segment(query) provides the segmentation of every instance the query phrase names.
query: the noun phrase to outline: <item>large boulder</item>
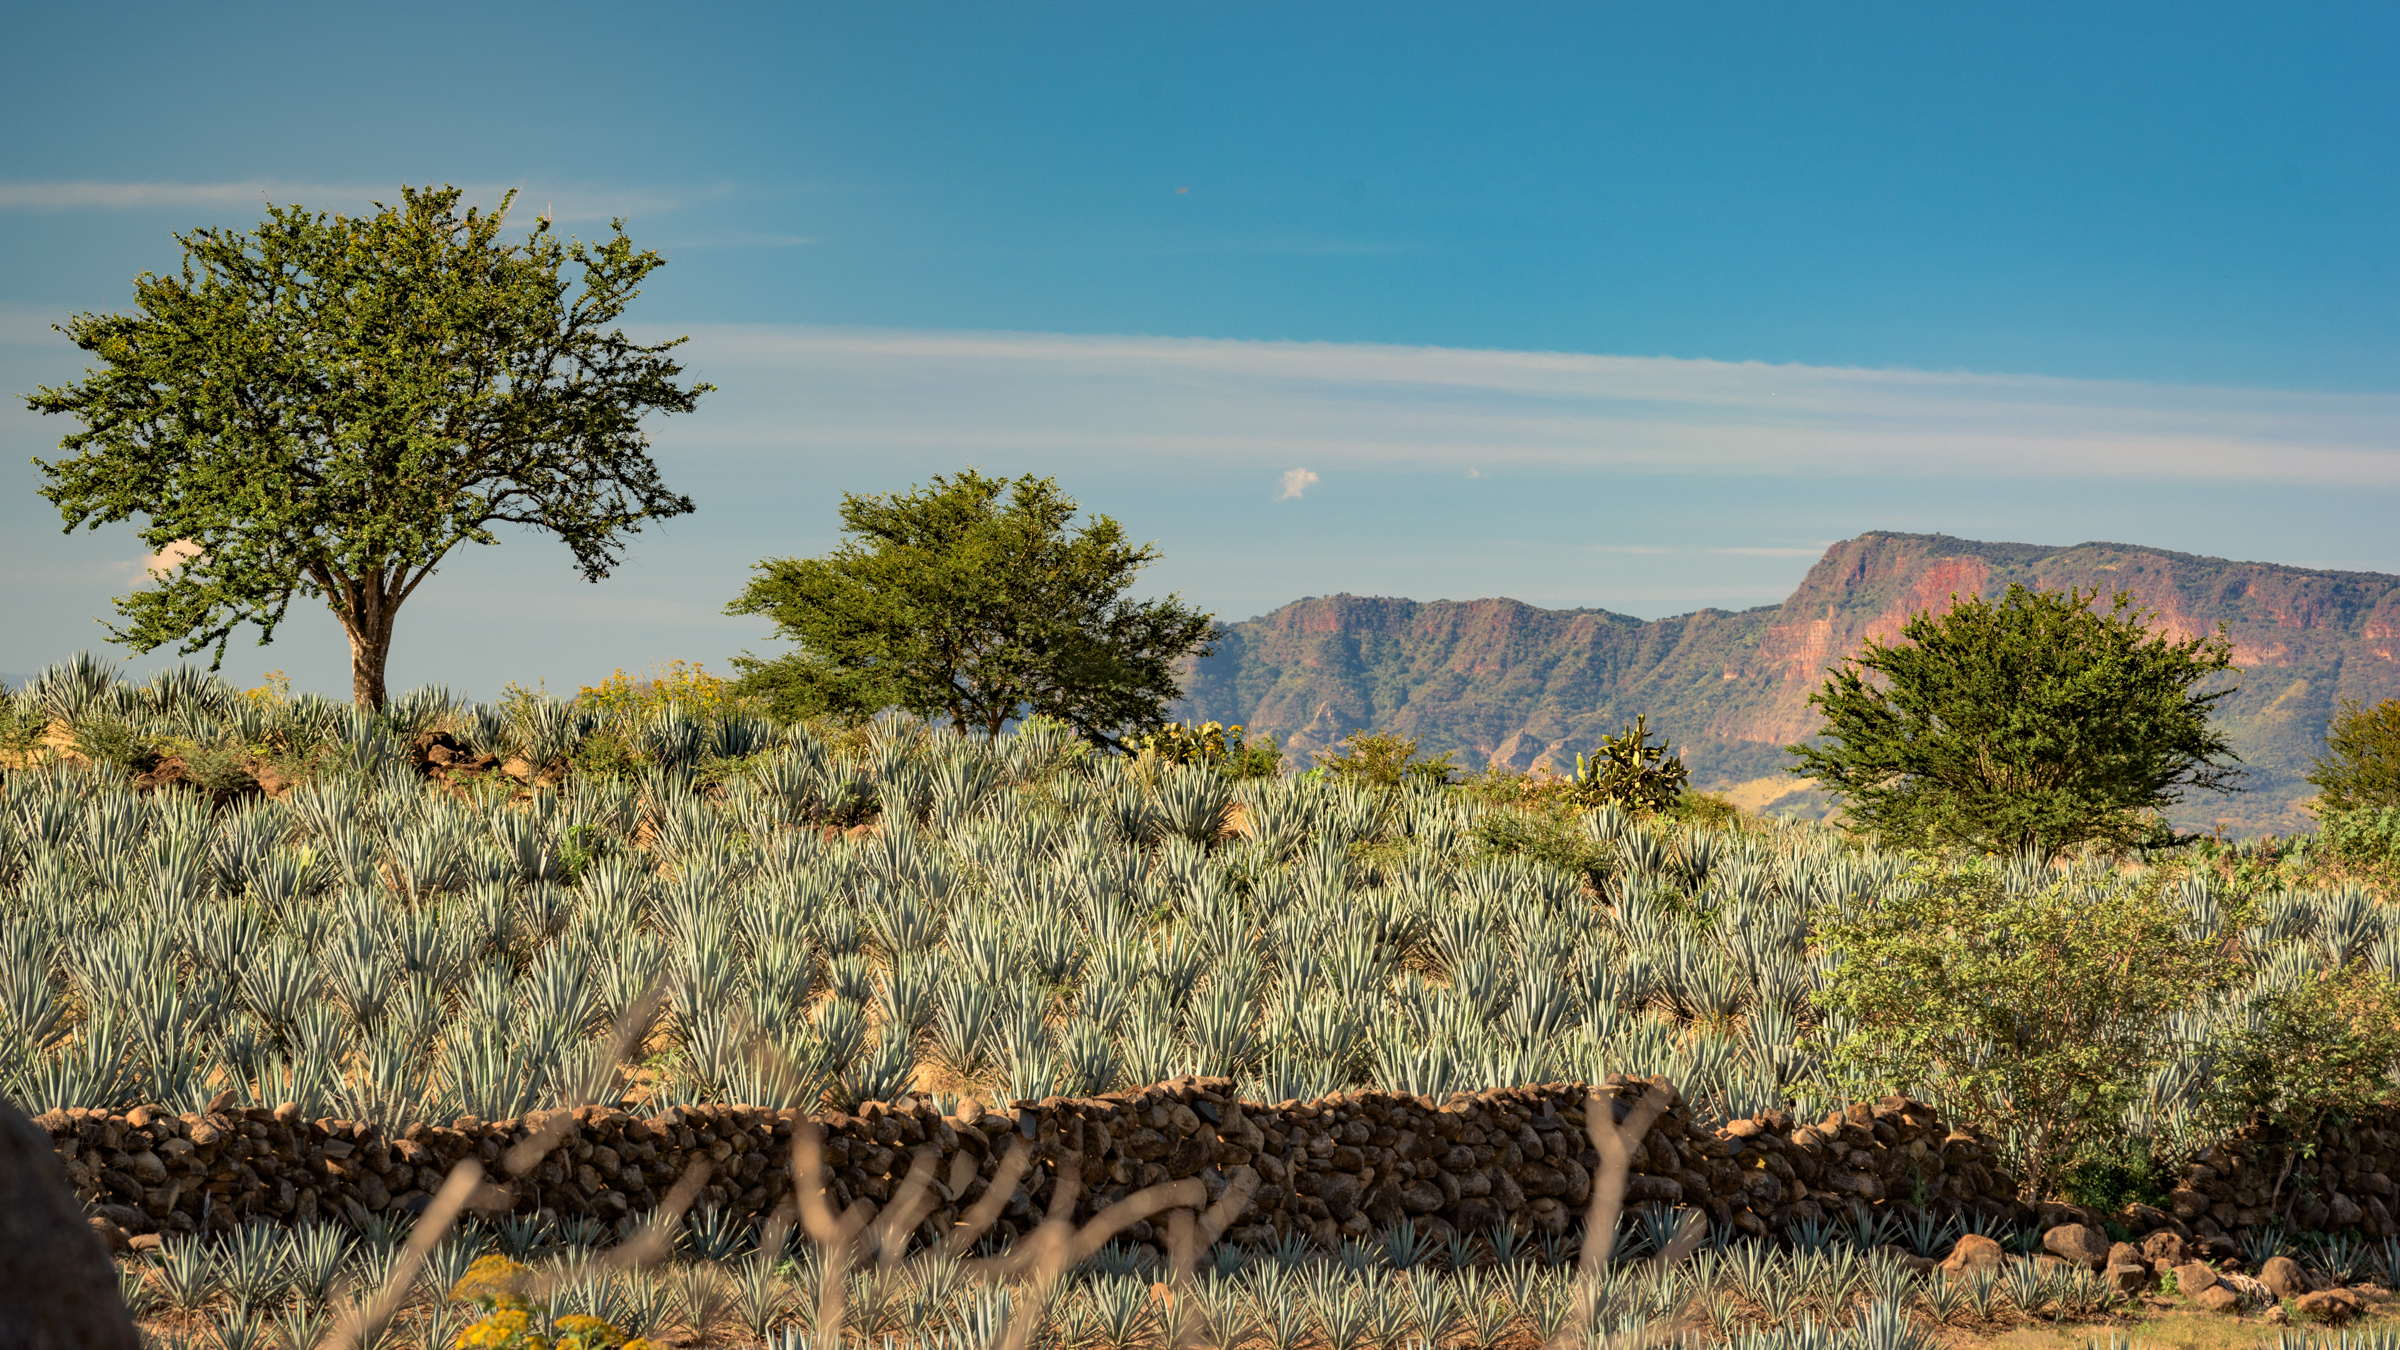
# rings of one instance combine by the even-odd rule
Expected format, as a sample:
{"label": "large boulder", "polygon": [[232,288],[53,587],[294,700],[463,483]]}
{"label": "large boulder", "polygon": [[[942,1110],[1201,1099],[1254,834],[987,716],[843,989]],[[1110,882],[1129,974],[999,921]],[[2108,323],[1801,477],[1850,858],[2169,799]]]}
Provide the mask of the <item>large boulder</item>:
{"label": "large boulder", "polygon": [[2172,1272],[2177,1282],[2178,1291],[2188,1297],[2196,1298],[2201,1294],[2220,1285],[2217,1271],[2203,1263],[2195,1261],[2175,1267]]}
{"label": "large boulder", "polygon": [[2277,1256],[2268,1259],[2261,1267],[2258,1279],[2276,1299],[2296,1298],[2311,1291],[2312,1287],[2298,1264],[2289,1257]]}
{"label": "large boulder", "polygon": [[2043,1236],[2044,1249],[2067,1262],[2100,1272],[2108,1263],[2111,1245],[2104,1233],[2081,1224],[2066,1224],[2051,1229]]}
{"label": "large boulder", "polygon": [[67,1188],[60,1161],[47,1133],[6,1101],[0,1099],[0,1327],[9,1350],[137,1350],[136,1331],[120,1299],[113,1265],[103,1240],[94,1233]]}
{"label": "large boulder", "polygon": [[1989,1237],[1977,1234],[1967,1234],[1958,1239],[1952,1251],[1939,1267],[1944,1274],[1955,1274],[1974,1269],[1999,1267],[2006,1263],[2006,1253],[1998,1242]]}

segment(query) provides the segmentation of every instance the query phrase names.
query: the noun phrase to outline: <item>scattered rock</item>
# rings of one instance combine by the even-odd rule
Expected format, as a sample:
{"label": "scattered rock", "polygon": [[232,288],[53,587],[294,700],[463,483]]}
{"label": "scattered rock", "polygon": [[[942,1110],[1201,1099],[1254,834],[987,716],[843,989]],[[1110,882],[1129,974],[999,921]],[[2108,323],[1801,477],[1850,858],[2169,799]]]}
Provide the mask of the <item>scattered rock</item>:
{"label": "scattered rock", "polygon": [[2137,1262],[2117,1264],[2111,1264],[2104,1272],[2104,1279],[2110,1288],[2121,1294],[2134,1294],[2148,1288],[2153,1279],[2153,1272],[2148,1265]]}
{"label": "scattered rock", "polygon": [[2204,1310],[2221,1314],[2238,1315],[2241,1300],[2232,1290],[2221,1285],[2215,1285],[2201,1291],[2193,1300]]}
{"label": "scattered rock", "polygon": [[2140,1249],[2143,1258],[2155,1272],[2162,1274],[2192,1259],[2187,1243],[2182,1236],[2171,1231],[2154,1232],[2144,1239]]}
{"label": "scattered rock", "polygon": [[2044,1249],[2064,1260],[2095,1271],[2104,1269],[2110,1258],[2110,1245],[2103,1234],[2082,1224],[2066,1224],[2049,1230],[2043,1237]]}
{"label": "scattered rock", "polygon": [[2271,1258],[2261,1266],[2258,1278],[2272,1296],[2278,1299],[2296,1298],[2311,1291],[2313,1287],[2297,1263],[2288,1257],[2278,1256]]}
{"label": "scattered rock", "polygon": [[2247,1305],[2257,1305],[2275,1302],[2275,1296],[2260,1282],[2237,1271],[2220,1271],[2218,1277],[2219,1284],[2230,1289]]}
{"label": "scattered rock", "polygon": [[1918,1275],[1928,1274],[1937,1269],[1938,1263],[1931,1259],[1920,1256],[1910,1249],[1892,1244],[1885,1244],[1877,1250],[1888,1260],[1901,1266]]}
{"label": "scattered rock", "polygon": [[2195,1261],[2176,1266],[2172,1271],[2177,1283],[2178,1291],[2188,1297],[2195,1297],[2220,1285],[2217,1271],[2203,1263]]}
{"label": "scattered rock", "polygon": [[2337,1288],[2300,1295],[2293,1304],[2301,1314],[2329,1324],[2339,1325],[2352,1319],[2364,1311],[2364,1303],[2349,1290]]}
{"label": "scattered rock", "polygon": [[2134,1203],[2127,1207],[2122,1217],[2125,1225],[2129,1231],[2146,1234],[2157,1230],[2169,1228],[2176,1220],[2166,1212],[2144,1203]]}
{"label": "scattered rock", "polygon": [[112,1253],[130,1251],[130,1237],[120,1226],[103,1216],[94,1215],[87,1221],[93,1232],[102,1239]]}
{"label": "scattered rock", "polygon": [[1996,1268],[2005,1263],[2006,1253],[1997,1241],[1979,1234],[1967,1234],[1960,1238],[1947,1258],[1940,1264],[1939,1269],[1947,1275],[1975,1269]]}

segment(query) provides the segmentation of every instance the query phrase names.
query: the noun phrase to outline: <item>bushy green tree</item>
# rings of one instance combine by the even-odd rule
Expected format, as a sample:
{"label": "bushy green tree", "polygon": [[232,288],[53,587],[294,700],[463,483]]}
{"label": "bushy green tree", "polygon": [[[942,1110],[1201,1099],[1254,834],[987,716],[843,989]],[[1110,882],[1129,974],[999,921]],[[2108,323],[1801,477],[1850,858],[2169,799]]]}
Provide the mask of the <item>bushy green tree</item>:
{"label": "bushy green tree", "polygon": [[1091,742],[1117,749],[1130,732],[1164,723],[1168,703],[1180,695],[1177,666],[1212,647],[1213,620],[1174,595],[1143,601],[1128,595],[1140,571],[1159,557],[1154,546],[1130,544],[1118,522],[1102,514],[1072,529],[1079,507],[1048,477],[992,478],[970,470],[911,491],[843,497],[843,545],[826,557],[763,560],[728,613],[766,616],[798,650],[776,658],[737,658],[742,692],[763,695],[780,717],[863,717],[895,708],[994,736],[1015,719],[1038,714],[1062,720]]}
{"label": "bushy green tree", "polygon": [[1830,1049],[1829,1072],[1849,1100],[1900,1092],[1930,1100],[1954,1120],[1970,1121],[2015,1140],[2025,1195],[2047,1196],[2075,1156],[2118,1131],[2125,1107],[2168,1052],[2167,1014],[2189,1006],[2223,962],[2213,949],[2186,939],[2154,883],[2103,895],[2071,882],[2012,890],[1992,867],[1927,867],[1876,901],[1849,908],[1820,927],[1815,939],[1839,959],[1814,1001],[1845,1034]]}
{"label": "bushy green tree", "polygon": [[2096,591],[2037,591],[2013,584],[1997,602],[1958,596],[1947,614],[1920,612],[1908,618],[1896,645],[1872,638],[1808,699],[1824,716],[1823,744],[1791,746],[1794,774],[1813,779],[1841,799],[1845,819],[1895,844],[2048,855],[2089,843],[2121,848],[2161,836],[2161,812],[2192,790],[2235,791],[2236,758],[2210,716],[2232,689],[2201,690],[2212,676],[2232,668],[2230,640],[2223,634],[2180,640],[2154,633],[2128,594],[2116,595],[2107,613],[2095,612]]}
{"label": "bushy green tree", "polygon": [[1418,740],[1387,732],[1372,732],[1358,730],[1329,749],[1314,752],[1317,769],[1336,777],[1353,778],[1380,787],[1396,787],[1404,784],[1441,785],[1450,782],[1456,768],[1452,763],[1453,751],[1437,756],[1422,756]]}
{"label": "bushy green tree", "polygon": [[2317,759],[2307,781],[2321,790],[2316,809],[2323,815],[2400,807],[2400,699],[2388,699],[2369,707],[2347,699],[2327,730],[2327,754]]}
{"label": "bushy green tree", "polygon": [[692,511],[692,502],[667,490],[647,452],[646,413],[690,411],[708,385],[681,385],[672,342],[641,345],[613,326],[662,258],[633,248],[620,226],[601,244],[560,241],[541,220],[522,243],[500,238],[509,197],[494,212],[458,211],[458,189],[402,190],[402,203],[355,218],[277,206],[256,230],[201,229],[177,237],[185,255],[178,275],[137,277],[134,313],[73,317],[62,331],[103,364],[74,385],[36,390],[28,406],[83,423],[61,442],[72,457],[38,465],[69,530],[141,518],[140,539],[176,564],[115,604],[127,622],[111,636],[134,649],[224,650],[233,628],[248,622],[269,642],[295,595],[326,602],[349,636],[356,702],[380,709],[397,613],[455,546],[496,543],[495,527],[511,524],[557,534],[588,581],[604,578],[640,522]]}

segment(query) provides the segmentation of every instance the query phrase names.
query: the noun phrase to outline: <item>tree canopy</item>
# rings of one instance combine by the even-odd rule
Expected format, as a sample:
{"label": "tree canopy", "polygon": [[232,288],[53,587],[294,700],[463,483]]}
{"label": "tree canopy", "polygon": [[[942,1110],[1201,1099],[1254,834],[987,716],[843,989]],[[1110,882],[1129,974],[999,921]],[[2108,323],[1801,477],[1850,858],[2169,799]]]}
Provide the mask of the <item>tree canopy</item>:
{"label": "tree canopy", "polygon": [[455,546],[495,543],[494,527],[510,523],[557,534],[587,581],[606,577],[639,522],[692,511],[691,500],[668,491],[649,455],[643,415],[691,411],[707,384],[680,385],[675,340],[644,346],[613,326],[662,258],[630,244],[619,220],[601,243],[561,240],[542,219],[520,243],[500,238],[510,196],[495,211],[459,210],[460,190],[402,188],[401,202],[355,218],[276,206],[255,230],[201,229],[177,236],[184,253],[179,275],[137,277],[133,313],[73,317],[60,330],[103,364],[78,382],[27,396],[33,411],[74,416],[84,427],[61,441],[71,458],[37,463],[68,530],[142,518],[137,534],[162,559],[155,585],[119,598],[112,638],[142,652],[174,642],[186,653],[214,646],[219,664],[233,629],[247,622],[269,643],[295,595],[326,601],[349,637],[356,701],[379,708],[397,611]]}
{"label": "tree canopy", "polygon": [[2317,808],[2323,814],[2400,807],[2400,699],[2388,699],[2369,707],[2347,699],[2327,730],[2327,754],[2317,759],[2307,781],[2321,790]]}
{"label": "tree canopy", "polygon": [[1900,845],[1958,845],[1996,853],[2054,854],[2089,842],[2122,848],[2159,836],[2162,811],[2192,789],[2231,791],[2238,771],[2228,741],[2211,720],[2213,709],[2232,689],[2199,690],[2209,677],[2232,668],[2230,641],[2223,634],[2179,640],[2153,633],[2129,595],[2116,595],[2107,614],[2096,612],[2097,591],[2035,591],[2013,584],[1997,602],[1955,596],[1947,614],[1920,612],[1906,620],[1898,645],[1870,638],[1861,653],[1834,670],[1809,702],[1825,716],[1822,745],[1792,745],[1793,773],[1814,779],[1841,799],[1846,819]]}
{"label": "tree canopy", "polygon": [[766,696],[779,716],[863,717],[892,708],[996,736],[1013,720],[1036,714],[1060,719],[1095,744],[1122,749],[1125,735],[1164,723],[1168,704],[1180,694],[1176,666],[1211,649],[1213,620],[1174,596],[1138,601],[1127,594],[1142,569],[1159,557],[1154,546],[1130,544],[1116,520],[1101,514],[1071,529],[1080,507],[1047,477],[992,478],[971,469],[954,476],[935,475],[925,487],[883,495],[845,494],[840,512],[845,541],[825,558],[764,559],[728,613],[766,616],[798,649],[773,659],[739,658],[743,689]]}

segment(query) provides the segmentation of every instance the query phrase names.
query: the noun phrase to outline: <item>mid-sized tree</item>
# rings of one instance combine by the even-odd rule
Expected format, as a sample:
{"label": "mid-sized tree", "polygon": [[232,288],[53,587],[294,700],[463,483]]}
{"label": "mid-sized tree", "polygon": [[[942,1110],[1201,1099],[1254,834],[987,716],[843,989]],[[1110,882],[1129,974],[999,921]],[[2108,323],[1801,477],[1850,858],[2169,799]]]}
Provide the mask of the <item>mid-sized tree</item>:
{"label": "mid-sized tree", "polygon": [[1177,665],[1212,648],[1213,619],[1172,595],[1144,601],[1128,595],[1141,570],[1159,557],[1154,545],[1130,543],[1116,520],[1099,514],[1074,527],[1080,507],[1049,477],[994,478],[972,469],[889,495],[845,494],[840,512],[845,541],[827,557],[764,559],[728,613],[765,616],[798,649],[775,658],[737,657],[743,691],[764,696],[777,716],[863,718],[891,708],[945,721],[957,731],[998,735],[1012,721],[1036,714],[1059,719],[1094,744],[1123,751],[1129,735],[1164,724],[1168,704],[1180,695]]}
{"label": "mid-sized tree", "polygon": [[2327,730],[2327,754],[2317,759],[2307,781],[2321,790],[2316,809],[2323,815],[2400,807],[2400,699],[2388,699],[2369,706],[2347,699]]}
{"label": "mid-sized tree", "polygon": [[2232,668],[2230,640],[2223,633],[2180,640],[2153,632],[2129,595],[2116,595],[2107,613],[2096,612],[2097,591],[2037,591],[2013,584],[1997,602],[1955,596],[1948,613],[1918,612],[1906,621],[1896,645],[1872,638],[1808,699],[1824,716],[1822,745],[1791,745],[1794,774],[1813,779],[1841,799],[1845,821],[1901,846],[1961,846],[1991,853],[2048,856],[2086,844],[2124,848],[2163,837],[2162,812],[2192,790],[2235,791],[2238,760],[2211,715],[2231,688],[2201,689],[2211,677]]}
{"label": "mid-sized tree", "polygon": [[32,410],[75,417],[84,427],[61,441],[72,457],[37,464],[69,530],[139,519],[158,583],[119,598],[111,637],[139,652],[176,642],[185,653],[214,647],[217,664],[235,627],[254,624],[267,644],[296,596],[326,601],[349,638],[355,701],[380,708],[398,611],[457,545],[496,543],[495,526],[515,525],[558,535],[587,581],[607,577],[640,522],[690,512],[694,504],[664,487],[641,420],[650,412],[689,412],[710,385],[679,383],[678,340],[642,345],[614,326],[662,257],[631,245],[619,220],[601,243],[561,240],[545,218],[520,242],[501,238],[512,193],[493,211],[460,210],[460,190],[402,188],[400,204],[355,217],[274,206],[256,230],[202,229],[183,234],[180,273],[137,277],[133,313],[73,317],[60,330],[102,363],[78,382],[27,396]]}

